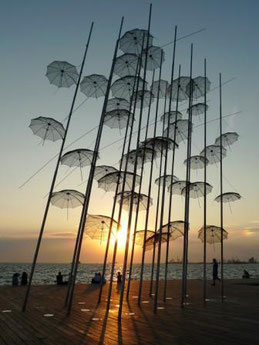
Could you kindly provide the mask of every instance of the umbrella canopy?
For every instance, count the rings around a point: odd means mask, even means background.
[[[171,112],[167,112],[163,114],[162,114],[160,118],[161,122],[163,122],[167,125],[169,121],[170,124],[175,122],[177,120],[181,120],[183,116],[181,112],[177,111],[169,111]]]
[[[220,145],[221,139],[220,139],[222,136],[222,146],[225,147],[229,147],[238,140],[239,136],[238,133],[234,132],[228,132],[224,133],[215,140],[215,145],[221,146]]]
[[[133,123],[132,122],[132,117],[134,117],[134,115],[132,113],[125,109],[115,109],[117,110],[112,110],[108,112],[105,114],[104,123],[107,126],[111,128],[117,128],[122,129],[126,127],[129,120],[129,124]]]
[[[63,209],[64,208],[75,208],[83,205],[84,199],[84,195],[80,192],[76,190],[66,189],[67,190],[63,190],[56,192],[53,193],[51,198],[51,202],[53,205]]]
[[[139,168],[142,166],[142,162],[146,163],[151,161],[153,155],[153,159],[156,155],[152,149],[150,148],[145,147],[140,147],[137,151],[137,149],[132,150],[128,153],[124,154],[122,158],[122,165],[125,169],[127,160],[128,160],[127,169],[133,169],[135,164],[136,159],[137,161],[137,168]]]
[[[81,92],[85,94],[88,97],[98,98],[104,96],[105,96],[106,91],[108,83],[108,81],[106,77],[102,75],[96,74],[91,74],[93,75],[85,76],[80,84],[80,88]]]
[[[137,205],[139,200],[139,211],[142,211],[147,209],[148,202],[151,206],[152,204],[152,198],[148,197],[147,195],[129,191],[125,191],[124,193],[118,193],[117,196],[117,201],[119,204],[122,197],[123,201],[123,208],[126,210],[128,210],[131,202],[131,198],[133,198],[133,205]]]
[[[148,31],[146,30],[136,28],[136,29],[131,30],[126,32],[121,38],[119,42],[119,48],[125,53],[130,53],[137,54],[137,55],[141,53],[142,47],[146,47],[147,45],[147,39],[149,39],[149,46],[152,45],[153,37],[150,33],[148,36]]]
[[[208,105],[204,103],[196,103],[198,104],[194,104],[189,108],[187,109],[187,113],[189,113],[191,108],[192,114],[193,115],[195,116],[203,114],[208,110]]]
[[[141,142],[141,146],[144,147],[154,149],[155,152],[158,153],[164,152],[164,151],[173,149],[174,148],[178,148],[178,145],[171,139],[166,137],[158,136],[157,137],[151,138],[147,138],[145,141]]]
[[[61,158],[60,162],[62,165],[66,165],[70,167],[78,167],[82,168],[83,167],[88,166],[91,164],[93,155],[94,155],[94,151],[87,149],[76,149],[65,153]]]
[[[58,87],[58,88],[63,87],[68,88],[73,85],[76,84],[79,76],[77,70],[75,66],[67,62],[63,61],[54,61],[48,65],[46,75],[50,83]]]
[[[88,215],[86,221],[84,229],[84,233],[90,238],[94,240],[98,240],[102,241],[107,239],[109,231],[111,225],[112,234],[115,235],[117,230],[118,223],[113,219],[110,217],[102,215]]]
[[[133,97],[134,102],[136,99],[136,107],[139,108],[142,106],[142,101],[143,103],[143,107],[148,107],[151,101],[151,104],[154,100],[154,96],[153,93],[147,90],[139,90],[136,92],[134,92]],[[143,102],[142,100],[143,98]]]
[[[98,180],[98,187],[106,191],[106,192],[115,191],[117,186],[117,184],[122,184],[125,178],[126,187],[127,185],[129,189],[133,187],[132,186],[134,175],[135,177],[135,185],[138,186],[140,182],[140,176],[131,172],[119,171],[121,172],[115,171],[117,172],[112,172],[107,174]]]
[[[221,195],[222,197],[222,201],[226,203],[228,203],[236,201],[241,199],[241,195],[239,193],[233,192],[225,192],[225,193],[218,195],[215,199],[215,201],[220,202],[221,202]]]
[[[110,173],[118,172],[119,171],[115,168],[111,166],[105,165],[99,165],[101,166],[96,166],[95,169],[94,178],[97,180],[101,179],[104,176]]]
[[[194,155],[196,156],[191,156],[190,158],[185,160],[184,163],[186,165],[188,160],[189,160],[191,169],[196,170],[200,169],[204,169],[205,164],[206,165],[208,165],[209,162],[205,157],[198,155]]]
[[[138,57],[136,54],[132,54],[128,53],[120,56],[116,58],[114,69],[114,73],[120,77],[123,77],[129,75],[135,76],[138,63]]]
[[[161,80],[154,81],[151,86],[152,93],[153,93],[155,98],[165,98],[167,94],[167,90],[169,85],[168,81],[160,79]]]
[[[194,78],[188,83],[186,87],[186,91],[189,96],[190,92],[191,90],[192,92],[192,97],[195,99],[197,99],[201,97],[204,97],[205,93],[205,77],[201,76],[197,76],[199,77]],[[206,92],[210,91],[210,87],[211,83],[207,77],[206,78]]]
[[[129,101],[131,98],[134,91],[135,90],[133,90],[137,83],[137,80],[135,83],[135,77],[133,76],[126,76],[119,79],[118,79],[112,84],[111,89],[112,93],[114,97],[123,98]],[[145,81],[140,77],[138,77],[138,79],[139,87],[138,85],[139,90],[142,90],[144,85],[144,89],[148,88],[147,87],[147,82]]]
[[[136,230],[135,244],[143,247],[144,242],[145,230],[138,230],[137,232]],[[154,235],[155,232],[152,230],[146,230],[146,239],[147,239],[153,235]]]
[[[173,139],[175,138],[176,143],[178,144],[183,141],[187,140],[188,136],[188,127],[189,121],[187,120],[179,120],[169,124],[169,134],[168,136]],[[164,131],[164,136],[167,136],[168,129],[167,127]]]
[[[165,180],[165,185],[168,186],[171,184],[172,179],[172,175],[171,175],[167,174],[169,175],[164,175],[159,177],[156,179],[155,180],[155,184],[160,185],[162,185],[164,180]],[[179,180],[174,174],[173,177],[173,182],[175,182]]]
[[[155,244],[159,243],[161,237],[161,243],[163,243],[167,242],[168,234],[166,232],[162,233],[158,232],[156,233],[148,238],[147,237],[146,244],[146,251],[151,250]]]
[[[54,119],[53,118],[45,117],[40,116],[31,120],[31,122],[29,126],[34,134],[38,136],[43,139],[44,144],[45,140],[56,141],[64,138],[65,130],[62,124]]]
[[[143,50],[142,59],[142,67],[145,67],[146,55],[146,51],[147,53],[147,58],[146,69],[150,71],[152,71],[160,67],[161,57],[162,54],[162,63],[163,63],[165,59],[164,54],[165,56],[163,49],[159,48],[161,47],[154,46],[150,46],[147,51],[146,49]]]
[[[189,184],[189,189],[190,197],[195,199],[204,196],[205,192],[205,183],[203,182],[194,182]],[[206,183],[206,195],[210,193],[211,192],[213,187],[208,183]],[[182,195],[186,195],[185,194],[187,186],[182,190]]]
[[[217,226],[213,225],[207,225],[206,228],[206,243],[213,244],[220,243],[221,241],[221,228]],[[202,227],[198,232],[198,237],[203,243],[204,241],[204,227]],[[227,239],[228,237],[228,233],[227,231],[223,229],[223,240]]]
[[[205,149],[206,151],[206,157],[208,161],[208,164],[214,164],[220,162],[221,150],[221,149],[220,145],[210,145],[203,149],[200,154],[201,156],[205,156]],[[227,151],[223,146],[222,148],[222,159],[226,157],[226,153]]]
[[[182,192],[185,187],[186,187],[187,183],[187,182],[183,180],[179,180],[175,182],[174,181],[171,188],[171,184],[169,184],[168,189],[168,191],[170,191],[172,187],[172,193],[178,195],[182,195]]]
[[[114,110],[123,109],[130,110],[130,104],[126,99],[120,98],[116,98],[116,97],[108,100],[106,110],[108,112]]]
[[[177,94],[178,96],[178,101],[180,101],[180,102],[188,99],[189,95],[186,91],[186,88],[190,80],[190,77],[184,76],[181,77],[176,79],[175,79],[171,85],[169,85],[168,90],[168,97],[171,97],[172,95],[172,101],[177,101]],[[179,87],[179,92],[178,90]]]
[[[169,227],[170,239],[171,240],[175,240],[180,237],[183,236],[184,236],[184,232],[185,222],[180,220],[176,221],[172,221],[162,226],[162,232],[164,233],[168,233],[168,229]]]

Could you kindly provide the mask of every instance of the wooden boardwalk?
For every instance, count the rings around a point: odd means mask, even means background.
[[[155,316],[153,312],[153,300],[148,296],[149,282],[144,283],[143,303],[138,307],[136,298],[138,286],[138,282],[133,282],[129,302],[124,301],[123,315],[120,323],[117,319],[119,294],[115,284],[109,315],[105,313],[107,286],[105,286],[103,300],[100,306],[96,306],[98,287],[81,285],[76,287],[73,309],[70,316],[67,316],[63,306],[66,287],[48,286],[36,286],[32,288],[32,292],[26,314],[21,312],[21,305],[25,290],[24,287],[0,287],[0,345],[7,345],[68,345],[123,344],[127,345],[138,344],[153,345],[162,345],[167,344],[174,345],[198,345],[202,344],[219,345],[259,345],[259,284],[255,286],[255,280],[240,281],[228,280],[225,287],[226,299],[222,304],[219,299],[219,286],[213,287],[208,283],[208,296],[209,300],[205,308],[201,302],[202,282],[197,280],[193,280],[188,282],[188,304],[182,309],[179,305],[180,281],[171,281],[168,285],[168,298],[166,303],[159,302],[160,308]]]

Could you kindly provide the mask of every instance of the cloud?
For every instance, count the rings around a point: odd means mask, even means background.
[[[59,238],[75,238],[76,234],[75,236],[75,233],[71,232],[61,232],[57,233],[50,233],[46,236],[50,238],[56,237]]]

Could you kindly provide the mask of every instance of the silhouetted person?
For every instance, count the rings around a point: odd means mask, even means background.
[[[92,279],[92,284],[100,284],[101,282],[101,274],[99,273],[95,273],[94,277]]]
[[[251,278],[250,277],[250,275],[248,271],[246,269],[245,271],[244,269],[242,278],[247,279]]]
[[[28,281],[28,276],[26,272],[23,272],[21,278],[21,285],[27,285]]]
[[[18,273],[14,273],[12,277],[12,285],[14,286],[18,286],[19,282],[18,280],[19,274]]]
[[[122,276],[121,272],[117,272],[117,284],[121,284],[122,282]]]
[[[218,263],[216,259],[214,257],[213,262],[213,268],[212,272],[213,278],[213,284],[211,285],[215,286],[215,284],[216,280],[220,280],[218,276]]]
[[[66,285],[69,283],[67,281],[63,281],[63,276],[60,271],[56,277],[57,286],[58,285]]]

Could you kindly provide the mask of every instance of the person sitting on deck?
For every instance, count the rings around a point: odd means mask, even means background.
[[[20,274],[18,273],[14,273],[12,277],[12,285],[14,286],[18,286],[19,283],[18,278]]]
[[[213,277],[213,281],[212,285],[215,286],[216,279],[217,280],[221,280],[218,278],[218,263],[216,259],[214,257],[213,262],[213,273],[212,271]]]
[[[92,279],[92,284],[100,284],[101,282],[101,274],[99,273],[95,273],[94,277]]]
[[[26,272],[23,272],[21,278],[21,285],[27,285],[28,280],[28,276]]]
[[[56,277],[57,286],[58,285],[66,285],[69,283],[67,281],[63,281],[63,276],[60,271]]]
[[[249,279],[250,277],[250,275],[248,271],[244,269],[242,278],[245,279]]]

